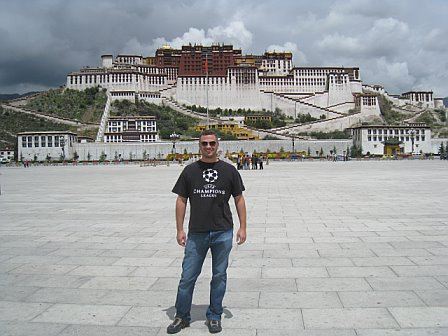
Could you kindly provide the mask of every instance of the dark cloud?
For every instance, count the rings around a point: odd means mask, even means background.
[[[186,43],[232,43],[247,53],[260,54],[267,50],[288,50],[293,52],[295,65],[360,66],[363,80],[367,83],[383,85],[390,93],[399,93],[413,89],[434,90],[437,96],[448,96],[447,60],[448,56],[447,28],[444,24],[448,6],[445,0],[434,0],[423,4],[416,0],[300,0],[263,0],[170,0],[158,1],[136,0],[121,1],[117,0],[19,0],[11,1],[1,0],[0,21],[0,93],[9,93],[56,87],[64,83],[68,72],[75,71],[84,66],[95,66],[100,64],[100,54],[134,53],[153,56],[154,50],[166,42],[176,47]]]

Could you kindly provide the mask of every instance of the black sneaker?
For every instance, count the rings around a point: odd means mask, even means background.
[[[172,323],[167,327],[167,333],[170,334],[174,334],[180,332],[182,329],[190,326],[190,322],[186,320],[181,319],[183,318],[176,317]]]
[[[210,333],[218,333],[222,331],[221,322],[220,320],[207,320],[206,324],[208,327]]]

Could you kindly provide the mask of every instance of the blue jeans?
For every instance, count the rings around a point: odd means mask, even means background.
[[[206,313],[207,320],[221,320],[221,316],[223,312],[222,302],[226,289],[228,260],[230,252],[232,248],[233,230],[231,229],[226,231],[214,231],[202,233],[197,233],[189,232],[188,234],[182,266],[182,275],[179,283],[175,307],[176,307],[176,316],[188,321],[192,320],[190,315],[193,293],[196,281],[201,272],[204,260],[207,254],[208,249],[211,249],[212,263],[212,278],[210,284],[210,303]]]

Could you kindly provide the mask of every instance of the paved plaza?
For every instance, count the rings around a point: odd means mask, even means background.
[[[271,162],[262,170],[240,171],[246,186],[245,196],[248,210],[248,242],[232,250],[227,294],[224,300],[223,335],[242,336],[415,336],[448,335],[448,161],[430,160],[407,161],[293,162]],[[112,165],[94,166],[0,167],[0,335],[5,336],[142,336],[165,335],[167,326],[174,317],[174,302],[180,273],[183,250],[175,241],[174,196],[171,189],[183,167],[176,165],[165,166]],[[210,275],[210,262],[208,258],[196,287],[191,327],[181,331],[179,335],[208,335],[208,328],[204,325]]]

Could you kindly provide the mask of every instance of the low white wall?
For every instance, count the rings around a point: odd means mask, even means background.
[[[310,151],[313,156],[322,149],[325,156],[336,148],[337,153],[342,153],[352,146],[352,140],[332,140],[310,141],[294,139],[294,145],[292,139],[290,140],[236,141],[220,141],[220,149],[224,155],[227,152],[238,152],[243,151],[251,154],[254,152],[273,152],[282,150],[287,151],[292,151],[294,146],[294,151]],[[92,143],[76,144],[73,149],[78,155],[80,160],[88,160],[90,153],[90,160],[98,160],[103,153],[107,155],[106,160],[112,160],[119,158],[125,160],[134,159],[143,159],[143,153],[146,153],[147,158],[163,159],[169,154],[173,152],[173,142],[166,142],[164,143],[140,143],[136,144],[120,143]],[[189,142],[180,141],[175,144],[176,153],[191,153],[195,154],[199,152],[198,142]]]
[[[432,149],[432,153],[435,154],[439,154],[439,150],[442,143],[443,143],[445,149],[445,151],[448,145],[448,138],[439,138],[437,139],[432,139],[431,141]]]

